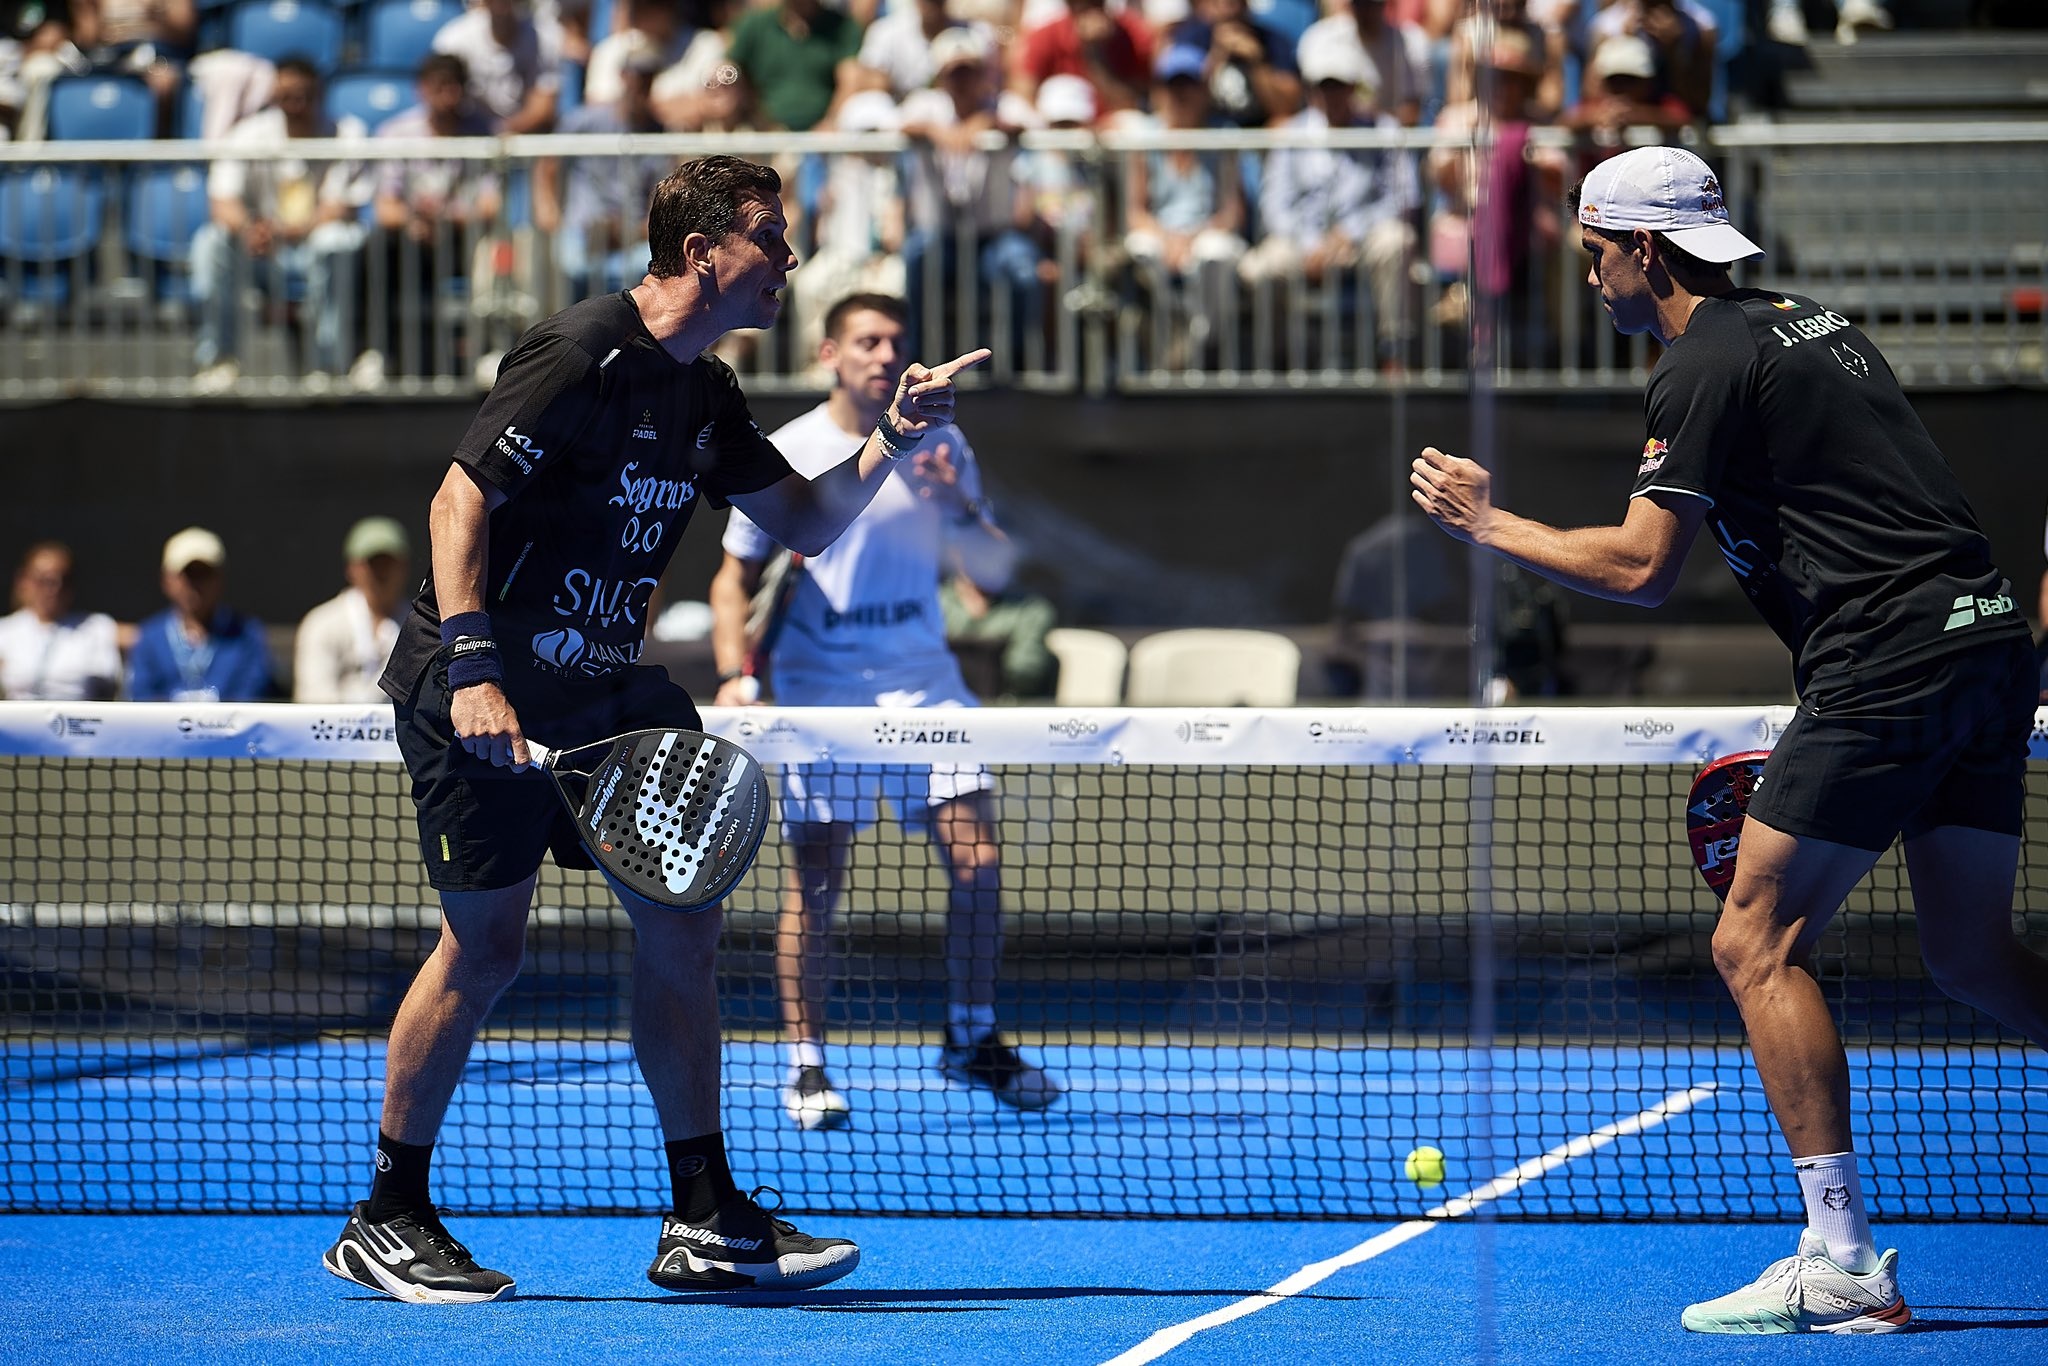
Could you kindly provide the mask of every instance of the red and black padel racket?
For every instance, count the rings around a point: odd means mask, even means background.
[[[1696,776],[1687,799],[1686,816],[1688,836],[1695,863],[1710,889],[1724,901],[1734,878],[1742,826],[1751,799],[1769,756],[1769,751],[1750,751],[1724,756],[1708,765]]]

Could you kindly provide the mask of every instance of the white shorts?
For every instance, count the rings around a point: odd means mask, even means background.
[[[996,789],[993,774],[976,764],[902,765],[823,763],[788,765],[781,772],[782,816],[785,831],[808,824],[846,823],[858,831],[878,822],[885,797],[904,826],[929,832],[935,808],[957,799]],[[828,686],[805,681],[777,679],[777,703],[793,706],[870,706],[882,708],[974,708],[980,704],[958,679],[956,670],[950,686],[924,689],[889,688],[877,692],[878,682],[855,677],[831,680]]]

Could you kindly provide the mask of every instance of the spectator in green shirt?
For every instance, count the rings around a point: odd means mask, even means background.
[[[858,73],[856,60],[862,41],[861,23],[838,10],[828,9],[818,0],[784,0],[774,8],[750,10],[737,24],[728,56],[746,81],[750,123],[758,127],[805,131],[823,122]]]
[[[993,592],[978,587],[968,575],[955,573],[941,585],[941,606],[948,640],[958,653],[963,646],[987,648],[996,666],[996,677],[971,682],[978,692],[1008,700],[1019,698],[1043,699],[1053,696],[1058,664],[1046,644],[1046,634],[1058,623],[1054,604],[1037,594],[1015,589]]]

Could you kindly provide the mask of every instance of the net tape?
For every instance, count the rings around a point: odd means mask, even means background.
[[[832,763],[915,809],[926,764],[986,763],[998,777],[1006,941],[998,1000],[1003,1027],[1068,1088],[1052,1111],[1024,1116],[947,1085],[932,1069],[945,994],[947,886],[924,836],[887,820],[860,835],[833,939],[830,1067],[856,1108],[851,1130],[804,1134],[785,1118],[772,938],[786,853],[772,829],[759,867],[729,902],[721,971],[727,1132],[736,1168],[809,1211],[1401,1218],[1435,1203],[1402,1177],[1401,1157],[1426,1141],[1473,1181],[1686,1090],[1710,1094],[1681,1118],[1552,1173],[1501,1205],[1503,1217],[1788,1218],[1798,1211],[1733,1010],[1710,965],[1715,903],[1689,864],[1680,805],[1693,772],[1709,757],[1768,744],[1789,708],[1280,711],[709,711],[706,722],[771,765]],[[361,1193],[382,1078],[382,1031],[438,930],[386,708],[0,705],[0,942],[5,1118],[45,1159],[0,1175],[0,1206],[12,1209],[340,1209]],[[442,1137],[436,1197],[467,1210],[655,1209],[666,1187],[657,1129],[628,1042],[632,927],[593,876],[545,870],[524,972],[491,1018]],[[1922,972],[1896,855],[1857,891],[1815,965],[1858,1063],[1858,1122],[1881,1218],[2048,1218],[2048,1093],[2018,1042],[1931,989]],[[1497,1044],[1472,1036],[1474,949],[1492,953]],[[1484,843],[1490,917],[1473,917],[1474,843]],[[2022,929],[2041,947],[2048,917],[2027,910]],[[2048,771],[2036,771],[2031,802],[2048,815]],[[2044,878],[2023,865],[2023,908]]]

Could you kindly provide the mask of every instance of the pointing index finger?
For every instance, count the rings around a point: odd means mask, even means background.
[[[947,380],[960,371],[977,365],[990,358],[992,354],[991,350],[984,347],[965,354],[932,369],[930,373],[933,379]]]

